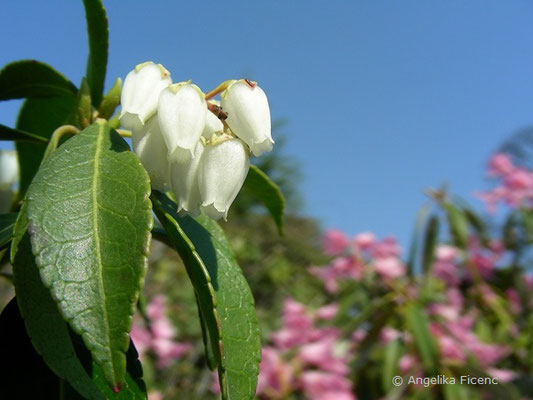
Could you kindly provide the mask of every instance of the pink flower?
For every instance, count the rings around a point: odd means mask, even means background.
[[[482,343],[479,339],[467,344],[468,349],[478,360],[481,366],[485,368],[494,364],[499,361],[503,358],[509,353],[509,349],[507,347],[493,344]]]
[[[293,372],[291,367],[283,361],[277,349],[270,347],[264,347],[262,350],[262,359],[260,365],[260,373],[258,379],[257,390],[257,394],[262,394],[267,392],[271,395],[273,391],[277,396],[281,395],[291,387],[293,378]]]
[[[373,246],[371,250],[371,254],[373,258],[378,258],[399,257],[401,254],[401,247],[397,243],[395,237],[385,237],[382,241],[377,243]]]
[[[453,338],[447,335],[443,335],[439,337],[439,345],[442,355],[446,359],[460,361],[465,361],[466,357],[464,351],[459,343]]]
[[[418,363],[417,359],[413,356],[409,354],[405,354],[399,359],[398,364],[400,374],[404,375],[411,371]]]
[[[436,250],[436,251],[435,255],[437,260],[447,262],[453,263],[456,262],[459,252],[457,248],[452,246],[446,245],[439,245]]]
[[[323,242],[325,253],[332,256],[340,255],[347,247],[349,243],[348,238],[341,231],[335,230],[328,230],[324,236],[324,244]]]
[[[437,259],[434,263],[432,273],[443,281],[450,287],[455,287],[459,285],[461,281],[461,279],[458,267],[452,262],[445,260],[441,260]]]
[[[361,343],[365,338],[367,333],[364,329],[358,328],[360,329],[358,329],[352,333],[351,338],[352,341],[357,345]]]
[[[180,358],[184,355],[192,350],[192,346],[189,344],[178,343],[168,339],[159,338],[152,341],[152,346],[157,356],[157,366],[159,369],[163,369],[167,367],[173,361]]]
[[[335,343],[333,340],[323,339],[323,340],[303,345],[300,349],[298,353],[299,358],[305,363],[320,368],[321,370],[343,375],[348,372],[348,367],[344,358],[339,357],[334,354],[334,349]]]
[[[316,311],[316,318],[324,320],[330,320],[334,319],[338,311],[338,304],[333,303],[328,305],[327,305],[320,308]]]
[[[310,400],[323,400],[327,399],[336,400],[356,400],[352,392],[351,382],[344,377],[339,375],[325,372],[313,371],[307,371],[302,373],[300,381],[301,381],[302,388]]]
[[[146,352],[147,352],[151,345],[151,335],[149,331],[145,327],[141,325],[136,321],[133,324],[132,329],[130,333],[130,336],[133,341],[138,352],[140,357],[143,357]]]
[[[385,279],[392,279],[400,277],[405,275],[406,271],[404,264],[398,259],[394,257],[390,256],[385,258],[379,258],[374,261],[374,266],[378,274]]]
[[[156,295],[149,303],[146,308],[146,312],[149,319],[154,320],[161,318],[165,315],[165,301],[163,295]]]
[[[513,164],[510,158],[507,154],[503,153],[496,153],[492,155],[489,161],[489,174],[492,176],[501,176],[509,174],[514,168]]]
[[[530,172],[521,168],[517,168],[504,177],[504,185],[513,191],[528,190],[533,186],[533,177]]]
[[[272,335],[272,339],[278,348],[283,349],[289,349],[307,342],[309,334],[311,333],[313,326],[312,318],[308,314],[304,305],[290,298],[285,300],[283,310],[282,321],[283,319],[283,328]]]
[[[503,383],[510,382],[516,379],[517,377],[517,373],[511,370],[506,369],[502,369],[490,368],[486,371],[493,377],[496,378],[499,382]]]
[[[380,335],[380,340],[385,344],[389,343],[391,341],[398,339],[402,337],[402,332],[399,331],[391,327],[387,326],[386,326],[381,330]]]
[[[366,251],[371,249],[374,244],[376,240],[376,238],[374,234],[369,232],[364,232],[355,236],[353,240],[355,247],[362,251]]]

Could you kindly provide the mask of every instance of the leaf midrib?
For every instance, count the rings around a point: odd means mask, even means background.
[[[104,136],[104,125],[99,125],[95,146],[94,164],[93,175],[93,180],[91,190],[92,201],[93,231],[97,261],[99,271],[98,275],[102,297],[102,305],[106,334],[107,343],[108,347],[111,347],[111,340],[109,335],[110,329],[106,305],[106,300],[105,287],[103,279],[103,269],[101,249],[101,245],[99,237],[98,218],[98,202],[97,198],[99,169],[99,161],[101,153],[102,143]],[[110,361],[114,376],[115,370],[113,355],[111,352],[110,357]]]

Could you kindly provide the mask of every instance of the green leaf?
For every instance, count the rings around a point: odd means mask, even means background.
[[[61,97],[75,97],[77,92],[76,86],[61,74],[48,65],[34,60],[21,60],[6,65],[0,72],[0,100],[4,100],[22,98],[38,98]]]
[[[120,103],[122,84],[121,78],[117,78],[113,86],[106,95],[103,99],[100,105],[98,112],[100,118],[109,119],[114,113],[116,109]]]
[[[35,142],[46,143],[46,139],[32,133],[12,128],[8,127],[4,125],[0,124],[0,140],[11,141],[26,141]]]
[[[429,220],[426,229],[424,240],[423,252],[422,267],[422,271],[427,274],[431,269],[434,260],[435,252],[436,247],[438,238],[439,230],[439,221],[437,216],[433,215]]]
[[[93,399],[104,399],[91,380],[77,356],[66,324],[59,313],[56,305],[47,289],[42,284],[31,248],[30,238],[26,230],[27,226],[26,203],[24,203],[14,232],[15,236],[12,247],[13,277],[20,311],[25,321],[26,329],[37,352],[41,355],[48,366],[55,374],[68,382],[81,394],[86,398]]]
[[[480,239],[482,244],[488,248],[490,240],[487,227],[485,223],[475,212],[475,211],[469,208],[464,208],[464,213],[468,221],[477,233]]]
[[[396,339],[388,342],[385,348],[384,362],[383,367],[382,381],[383,389],[387,392],[393,388],[392,380],[394,376],[398,375],[398,362],[400,357],[401,345],[400,340]]]
[[[281,191],[277,185],[262,171],[254,165],[251,165],[243,186],[244,190],[246,190],[259,200],[267,209],[271,215],[278,229],[280,236],[283,232],[283,216],[285,205],[285,200]]]
[[[17,219],[18,213],[9,213],[5,214],[0,214],[0,248],[6,245],[10,241],[13,236],[13,230],[15,223]]]
[[[468,225],[466,217],[462,210],[450,203],[444,203],[443,206],[447,214],[450,231],[450,234],[453,239],[455,245],[461,249],[465,249],[467,244],[468,236]]]
[[[46,143],[56,129],[60,126],[65,124],[72,123],[75,112],[76,104],[76,97],[63,97],[61,98],[39,99],[29,99],[24,102],[19,113],[17,124],[17,129],[28,132],[43,138],[44,143],[31,143],[24,141],[16,141],[20,171],[19,193],[22,198],[39,167],[41,160],[46,148]]]
[[[429,212],[429,208],[426,204],[425,206],[421,207],[417,214],[414,230],[412,235],[411,242],[407,264],[407,269],[410,276],[414,276],[416,266],[416,262],[418,255],[419,251],[418,247],[419,243],[419,237],[422,231],[424,223]]]
[[[107,381],[115,387],[124,383],[126,363],[125,353],[129,345],[128,337],[136,304],[145,274],[152,221],[149,198],[150,187],[146,171],[121,137],[101,120],[60,146],[42,165],[27,193],[29,227],[33,251],[44,284],[50,289],[62,315],[81,336],[96,362],[102,367]]]
[[[208,335],[207,342],[212,345],[213,353],[218,362],[220,387],[224,399],[254,399],[261,353],[260,337],[255,313],[253,296],[231,250],[222,230],[218,224],[204,215],[194,219],[190,217],[179,218],[176,213],[177,205],[163,194],[154,191],[152,198],[155,213],[167,232],[171,241],[182,258],[196,293],[201,313],[207,326]]]
[[[89,53],[86,76],[91,90],[92,105],[98,109],[103,94],[106,71],[108,54],[108,38],[109,32],[106,12],[101,0],[83,0],[87,23],[87,27],[89,43]]]
[[[86,128],[91,124],[92,116],[91,97],[90,93],[90,89],[88,85],[87,80],[83,77],[78,94],[77,101],[77,117],[81,128]]]
[[[217,357],[214,352],[214,344],[212,343],[208,327],[204,317],[203,317],[199,302],[197,299],[198,315],[200,320],[202,335],[206,357],[207,363],[210,370],[215,370],[219,364]]]
[[[429,329],[429,320],[424,310],[418,304],[412,304],[407,307],[407,313],[406,317],[408,326],[412,334],[422,362],[427,373],[432,374],[436,369],[436,364],[437,348]]]

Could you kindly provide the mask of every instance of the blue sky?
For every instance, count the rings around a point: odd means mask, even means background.
[[[350,234],[370,230],[381,236],[393,233],[407,244],[418,208],[427,200],[422,190],[449,182],[451,191],[468,199],[479,208],[482,204],[471,196],[473,191],[488,188],[483,169],[490,153],[513,131],[533,124],[533,3],[526,1],[449,0],[445,2],[399,1],[186,2],[164,1],[105,1],[110,23],[110,52],[107,89],[118,76],[124,77],[136,64],[150,59],[163,64],[171,71],[174,81],[191,79],[206,92],[221,81],[246,75],[258,81],[268,95],[273,117],[289,120],[283,131],[288,135],[285,153],[299,160],[305,177],[300,186],[306,205],[303,213],[319,218],[324,228],[338,228]],[[67,0],[29,1],[5,1],[2,6],[3,21],[0,37],[0,64],[23,58],[33,58],[49,63],[78,84],[85,69],[87,46],[82,1]],[[13,125],[19,102],[5,102],[0,105],[0,123]]]

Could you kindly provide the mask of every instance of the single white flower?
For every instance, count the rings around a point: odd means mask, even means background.
[[[145,124],[148,119],[156,113],[160,94],[163,89],[169,86],[172,82],[169,72],[160,64],[156,64],[150,61],[138,65],[126,76],[121,94],[121,102],[122,108],[120,116],[120,123],[126,129],[135,129]]]
[[[239,80],[231,83],[221,95],[221,102],[222,108],[228,115],[226,122],[234,133],[248,145],[255,156],[259,156],[264,153],[271,151],[274,142],[271,135],[271,123],[270,112],[267,98],[263,90],[254,82],[247,80]]]
[[[207,111],[207,106],[203,92],[196,85],[185,82],[181,82],[176,84],[171,85],[162,91],[159,98],[158,113],[159,125],[168,149],[169,162],[186,163],[194,154],[194,150],[204,129]]]
[[[240,139],[233,138],[214,145],[207,145],[204,150],[200,163],[198,173],[198,181],[199,189],[202,200],[202,208],[209,217],[216,220],[222,218],[226,219],[228,211],[241,188],[248,172],[250,163],[248,152],[243,143]]]
[[[197,144],[194,151],[194,158],[183,164],[175,162],[171,163],[170,168],[170,181],[172,190],[178,202],[178,210],[179,214],[188,213],[194,216],[199,215],[200,209],[202,202],[198,184],[198,171],[204,149],[204,143],[200,140]]]
[[[156,190],[165,190],[168,184],[169,166],[167,159],[167,155],[168,151],[164,140],[159,128],[157,115],[153,115],[144,126],[132,130],[132,139],[133,149],[140,159],[150,178],[152,188]]]

